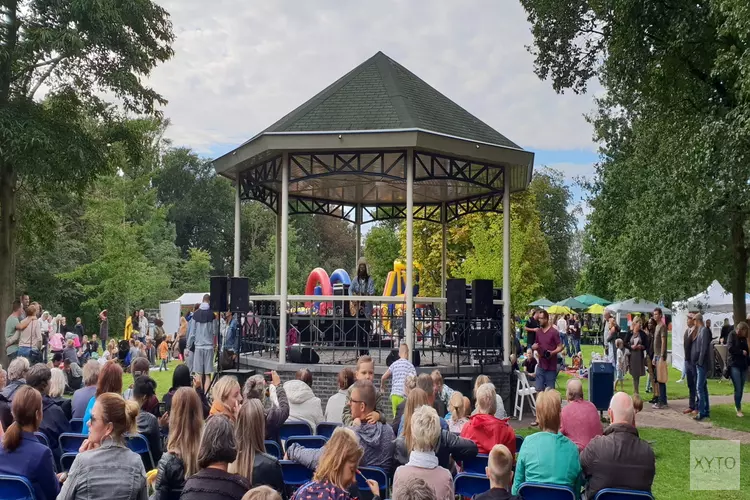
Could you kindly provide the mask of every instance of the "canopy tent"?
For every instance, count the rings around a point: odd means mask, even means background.
[[[606,309],[604,305],[598,304],[593,304],[592,306],[588,308],[585,312],[591,314],[598,315],[602,315]]]
[[[573,314],[573,310],[566,306],[556,304],[547,308],[547,312],[553,314]]]
[[[588,306],[584,304],[571,297],[563,300],[556,303],[556,305],[562,306],[573,310],[584,311]]]
[[[650,301],[640,300],[634,298],[623,301],[610,304],[604,308],[608,311],[615,313],[650,313],[657,308],[661,308],[663,315],[672,315],[672,311],[665,307]]]
[[[190,306],[201,303],[204,295],[208,294],[208,292],[203,293],[185,293],[175,300],[180,303],[181,306]]]
[[[575,300],[587,306],[599,305],[604,306],[611,304],[611,301],[602,298],[591,294],[578,295],[580,296],[575,297]]]
[[[535,307],[543,307],[545,308],[553,305],[553,302],[544,297],[543,297],[539,299],[538,299],[528,305]]]

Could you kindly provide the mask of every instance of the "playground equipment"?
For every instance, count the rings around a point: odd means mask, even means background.
[[[351,280],[349,274],[343,269],[337,269],[329,276],[323,268],[315,268],[308,276],[305,289],[305,295],[311,295],[330,296],[334,295],[333,285],[341,284],[347,286],[351,285]],[[311,312],[321,315],[326,315],[333,307],[332,302],[306,302],[305,307]]]
[[[396,259],[393,264],[393,271],[389,271],[384,288],[383,296],[396,297],[402,297],[405,295],[406,279],[406,266],[403,260]],[[384,304],[381,309],[381,315],[383,319],[383,328],[386,333],[391,331],[391,318],[395,316],[399,317],[403,315],[403,304]],[[419,296],[420,286],[420,275],[423,269],[419,263],[414,262],[415,273],[414,278],[413,296]]]

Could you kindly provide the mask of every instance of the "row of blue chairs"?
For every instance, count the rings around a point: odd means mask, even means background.
[[[283,477],[285,485],[295,488],[299,487],[312,480],[313,474],[312,470],[302,465],[292,461],[284,460],[280,461]],[[367,479],[375,480],[378,484],[382,494],[385,494],[389,486],[388,475],[384,470],[376,467],[359,467],[357,477],[357,483],[360,489],[365,489],[369,488],[366,482]]]
[[[61,467],[63,471],[68,471],[78,453],[81,446],[88,436],[76,433],[64,433],[59,436],[59,445],[62,452],[61,461]],[[141,456],[147,471],[155,468],[156,464],[153,458],[147,439],[142,434],[128,434],[125,438],[129,449]],[[44,443],[49,445],[45,437]]]
[[[524,500],[575,500],[576,496],[572,488],[560,485],[526,482],[519,487],[519,496]],[[456,495],[470,498],[490,490],[490,482],[484,473],[480,474],[465,472],[457,475],[454,479],[454,487]],[[610,488],[599,491],[593,500],[653,500],[652,494],[648,492]]]

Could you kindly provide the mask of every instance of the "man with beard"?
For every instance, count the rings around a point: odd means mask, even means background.
[[[560,339],[559,333],[555,327],[550,324],[548,311],[542,310],[539,313],[540,328],[536,330],[535,341],[531,348],[538,353],[539,360],[539,364],[536,370],[536,375],[535,382],[537,393],[542,393],[548,388],[555,389],[555,384],[557,376],[557,369],[558,355],[564,348]],[[536,421],[532,424],[536,425]]]
[[[372,302],[363,301],[358,303],[357,312],[357,325],[356,329],[357,335],[356,343],[359,348],[359,356],[369,355],[369,350],[365,348],[369,340],[371,329],[371,324],[370,319],[372,311]],[[375,293],[375,287],[373,278],[369,274],[366,258],[362,257],[358,262],[358,266],[356,279],[353,280],[349,289],[350,296],[373,296]]]

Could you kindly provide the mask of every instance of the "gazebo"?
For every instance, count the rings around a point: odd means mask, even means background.
[[[341,218],[356,225],[358,258],[361,246],[361,225],[368,222],[395,219],[406,219],[406,291],[413,290],[413,225],[415,219],[442,224],[442,298],[434,298],[435,303],[445,303],[446,273],[446,228],[450,222],[466,214],[481,212],[510,212],[510,194],[527,189],[532,176],[534,154],[526,151],[462,108],[382,52],[378,52],[309,100],[243,144],[213,162],[216,171],[236,183],[234,275],[240,276],[240,204],[242,200],[258,200],[277,213],[276,296],[264,298],[276,300],[282,305],[292,301],[320,300],[319,296],[290,295],[287,290],[288,222],[290,214],[319,214]],[[502,298],[504,363],[508,364],[510,349],[510,217],[504,217]],[[410,349],[414,348],[414,298],[410,292],[404,296],[405,337]],[[286,363],[285,337],[288,321],[286,307],[279,307],[279,363]],[[393,297],[370,297],[385,302]]]

